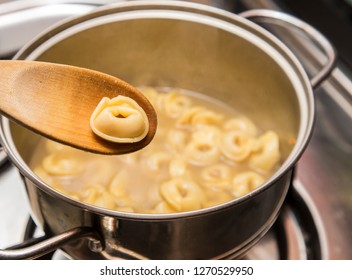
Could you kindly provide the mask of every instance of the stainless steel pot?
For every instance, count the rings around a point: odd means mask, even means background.
[[[291,182],[293,168],[307,144],[312,131],[314,116],[314,100],[312,89],[325,79],[333,67],[335,56],[333,48],[321,34],[306,24],[291,16],[271,11],[250,11],[240,16],[206,6],[182,2],[133,1],[99,9],[89,14],[60,24],[38,37],[17,54],[16,59],[37,60],[70,64],[98,70],[117,76],[134,85],[168,86],[188,89],[214,97],[238,108],[263,128],[276,130],[282,139],[281,148],[284,158],[281,167],[263,186],[243,197],[215,207],[184,213],[159,215],[124,213],[104,209],[81,203],[59,193],[43,182],[27,167],[35,146],[40,137],[2,117],[0,131],[1,142],[11,160],[18,168],[24,179],[33,217],[49,238],[37,244],[23,249],[0,251],[0,258],[33,258],[60,247],[73,258],[92,259],[134,258],[141,259],[214,259],[240,256],[260,239],[273,224],[279,212]],[[270,18],[303,29],[311,37],[318,42],[328,55],[328,62],[311,82],[298,60],[283,43],[268,32],[245,18],[261,17]],[[297,138],[295,146],[289,146],[285,140],[291,137]]]

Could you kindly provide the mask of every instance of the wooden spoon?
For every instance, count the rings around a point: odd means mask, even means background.
[[[0,65],[0,113],[35,132],[58,142],[91,152],[105,154],[122,154],[138,150],[150,143],[156,131],[157,121],[156,113],[149,102],[137,89],[115,77],[88,69],[65,65],[42,62],[11,60],[1,60]],[[145,111],[149,121],[149,131],[146,137],[137,143],[113,143],[96,136],[90,128],[90,117],[97,105],[103,97],[113,98],[119,95],[123,95],[134,99]]]

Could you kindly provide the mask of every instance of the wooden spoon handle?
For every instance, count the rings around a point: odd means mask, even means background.
[[[96,103],[99,99],[96,91],[83,92],[90,89],[92,83],[96,82],[99,88],[104,91],[104,94],[109,94],[110,91],[106,89],[101,89],[100,80],[92,81],[95,77],[85,73],[72,71],[65,66],[29,61],[0,61],[0,94],[1,98],[0,109],[1,113],[23,125],[37,130],[39,123],[43,122],[43,126],[38,129],[40,133],[47,135],[51,135],[51,132],[46,133],[48,120],[52,116],[63,116],[68,115],[73,116],[78,113],[76,104],[79,100],[83,102],[82,107],[92,111],[93,109],[91,102],[84,102],[85,96],[90,99],[96,94]],[[72,109],[76,112],[67,112]],[[84,79],[88,79],[85,83]]]

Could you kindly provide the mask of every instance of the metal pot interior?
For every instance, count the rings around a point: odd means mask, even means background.
[[[266,33],[254,25],[236,16],[232,16],[227,20],[211,17],[201,10],[197,14],[174,9],[173,11],[159,10],[135,10],[119,12],[113,9],[106,14],[100,12],[84,18],[77,22],[67,22],[63,30],[50,32],[18,55],[18,59],[36,60],[68,64],[95,69],[118,77],[136,86],[176,87],[201,93],[215,98],[231,106],[241,113],[253,119],[256,124],[264,130],[272,129],[281,136],[281,148],[284,164],[277,174],[291,166],[301,152],[310,133],[313,114],[308,109],[312,107],[311,93],[305,75],[284,47],[278,41],[266,39]],[[15,148],[25,164],[29,163],[38,141],[39,136],[16,124],[10,123],[8,139],[12,139]],[[297,138],[297,143],[293,146],[288,144],[288,139]]]

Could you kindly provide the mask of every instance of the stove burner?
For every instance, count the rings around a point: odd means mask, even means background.
[[[315,260],[324,258],[323,253],[325,244],[321,240],[317,226],[310,210],[306,202],[293,185],[290,190],[283,207],[277,220],[273,226],[265,236],[260,241],[260,242],[247,252],[243,259],[251,259],[255,260],[259,259],[268,260],[266,259],[291,260]]]
[[[291,187],[281,212],[277,220],[273,226],[259,242],[241,257],[248,260],[288,260],[301,259],[305,260],[312,259],[320,259],[324,258],[323,253],[323,245],[320,239],[318,230],[307,204],[298,192],[295,187]],[[37,227],[31,218],[29,218],[24,235],[24,243],[10,248],[13,249],[28,246],[39,241],[48,238],[45,236],[35,238]],[[51,260],[49,259],[66,259],[71,258],[64,253],[60,249],[43,256],[37,259]],[[227,259],[231,259],[230,255]]]
[[[264,236],[262,240],[245,255],[244,259],[270,259],[293,260],[310,260],[325,259],[323,254],[325,246],[320,237],[317,225],[307,204],[299,193],[295,187],[291,187],[285,203],[277,220],[269,232]]]

